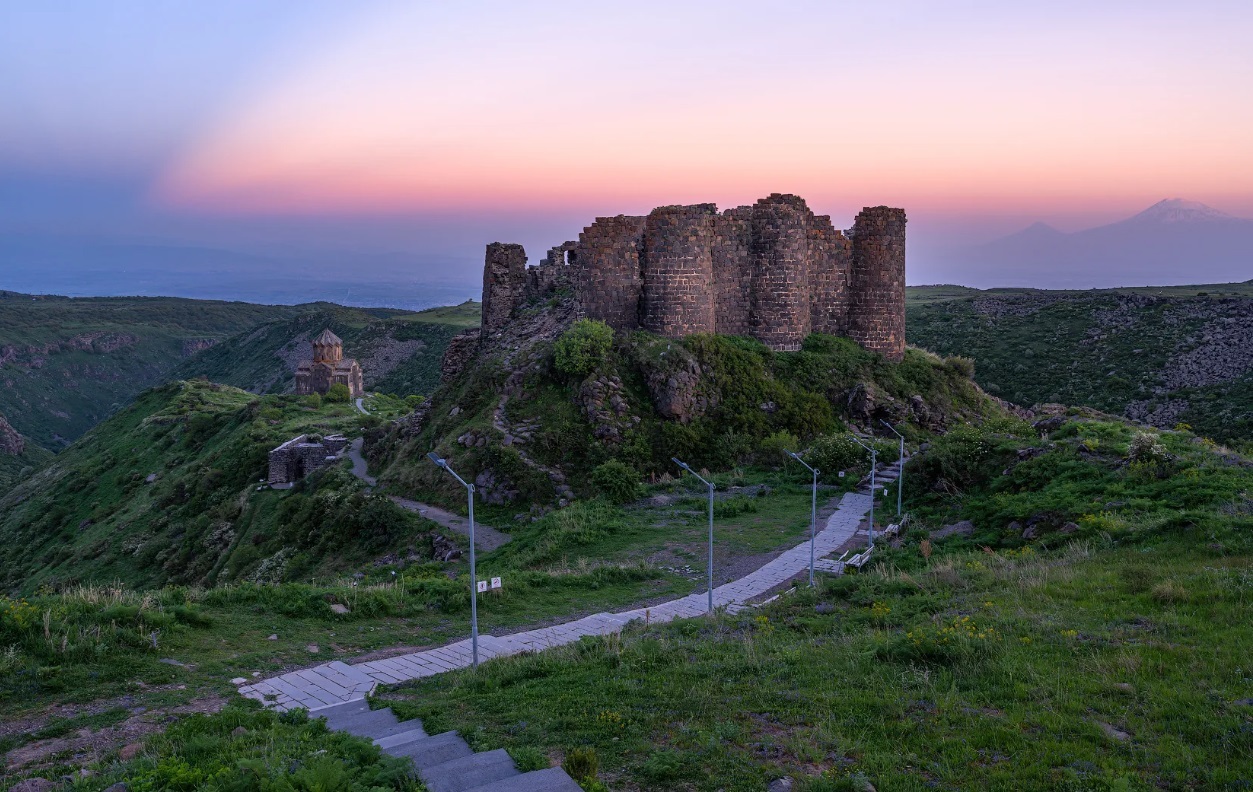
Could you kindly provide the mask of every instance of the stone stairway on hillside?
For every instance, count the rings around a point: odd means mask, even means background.
[[[385,754],[410,759],[414,773],[430,792],[581,792],[581,787],[561,768],[549,768],[525,773],[518,770],[508,753],[503,749],[477,753],[454,731],[429,736],[418,719],[399,721],[391,709],[370,710],[367,700],[358,700],[310,710],[310,718],[325,717],[331,730],[371,739]]]

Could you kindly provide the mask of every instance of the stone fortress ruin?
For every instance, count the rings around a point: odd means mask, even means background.
[[[484,268],[482,339],[486,341],[508,324],[521,305],[564,291],[573,295],[579,315],[604,321],[617,330],[641,329],[672,338],[707,332],[754,337],[776,351],[795,351],[812,331],[847,337],[893,361],[902,359],[905,346],[905,211],[882,206],[862,209],[848,233],[834,228],[829,216],[813,214],[801,197],[776,193],[753,204],[718,212],[714,204],[658,207],[646,216],[599,217],[574,240],[553,248],[538,266],[528,268],[526,253],[520,244],[489,243]]]
[[[324,329],[311,343],[313,350],[313,359],[298,363],[295,375],[295,393],[299,395],[326,394],[332,385],[340,383],[348,387],[351,398],[358,398],[364,396],[363,375],[362,370],[357,360],[343,358],[342,340],[328,329]]]

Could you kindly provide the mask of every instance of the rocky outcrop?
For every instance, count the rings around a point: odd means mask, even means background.
[[[14,429],[3,416],[0,416],[0,454],[4,454],[15,456],[22,454],[25,449],[25,438]]]
[[[576,398],[582,411],[592,426],[594,436],[606,445],[617,446],[622,440],[623,432],[640,423],[640,416],[632,416],[621,379],[615,375],[592,374],[582,383]]]
[[[466,367],[478,352],[481,335],[480,329],[472,329],[463,332],[453,337],[445,351],[441,363],[440,377],[443,384],[456,378]]]

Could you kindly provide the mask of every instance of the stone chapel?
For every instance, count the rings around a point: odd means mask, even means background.
[[[362,369],[356,360],[343,358],[342,340],[328,329],[324,329],[311,343],[313,350],[313,359],[300,362],[296,370],[295,379],[295,391],[297,395],[325,394],[333,384],[341,383],[347,386],[351,397],[355,399],[364,396]]]

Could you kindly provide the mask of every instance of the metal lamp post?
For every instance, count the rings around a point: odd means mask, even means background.
[[[692,470],[688,464],[676,458],[671,459],[679,467],[692,475],[705,484],[708,489],[708,610],[711,615],[714,609],[713,595],[714,583],[713,570],[714,566],[713,549],[713,521],[714,485]]]
[[[810,471],[813,475],[811,507],[811,531],[809,577],[809,583],[812,588],[814,584],[815,545],[816,537],[816,498],[819,470],[810,466],[796,453],[785,449],[786,453]]]
[[[469,530],[470,548],[471,604],[471,620],[472,664],[475,669],[478,665],[477,584],[476,571],[475,540],[474,498],[475,484],[467,482],[451,469],[446,460],[431,451],[427,457],[438,466],[450,474],[467,489],[468,497]]]
[[[898,430],[885,420],[880,421],[899,437],[900,447],[898,457],[899,464],[897,482],[898,495],[897,500],[897,513],[898,521],[902,513],[903,473],[905,462],[905,438]]]
[[[871,479],[870,483],[871,493],[871,501],[869,515],[869,529],[868,546],[874,547],[874,504],[876,485],[875,479],[877,463],[877,451],[872,445],[868,445],[864,443],[854,435],[851,435],[856,442],[871,453]]]

